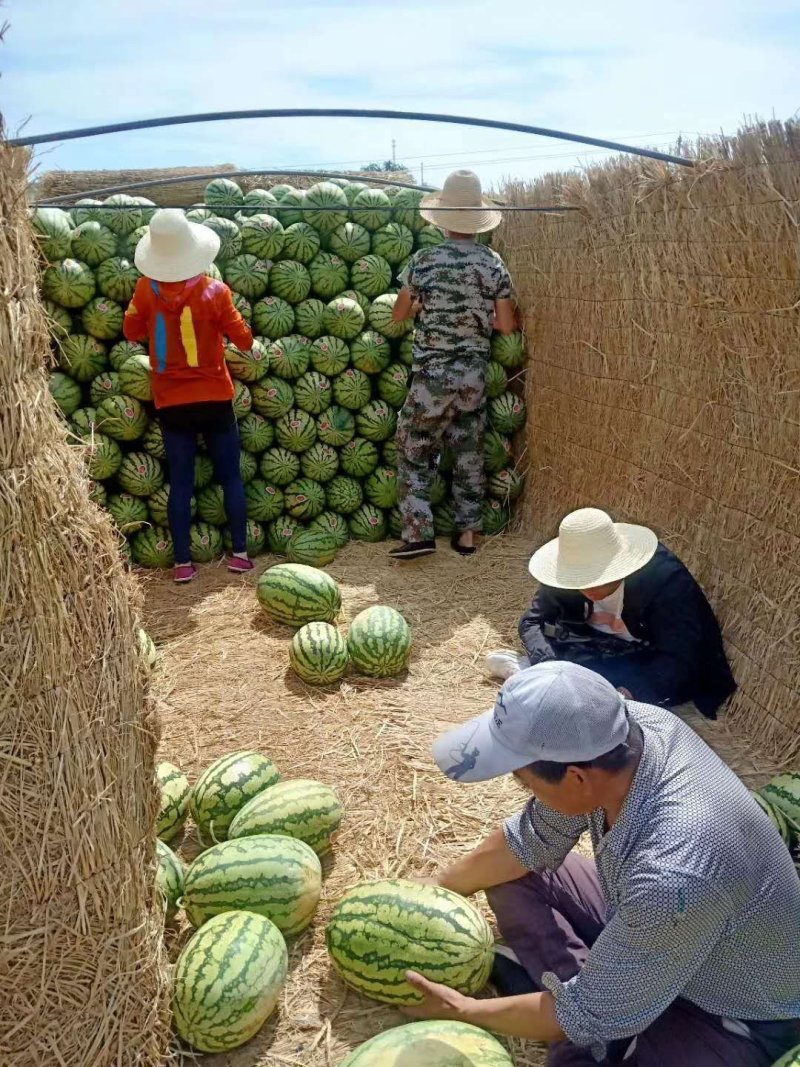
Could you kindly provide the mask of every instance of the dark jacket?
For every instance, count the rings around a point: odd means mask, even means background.
[[[590,601],[577,591],[567,591],[541,585],[532,605],[520,620],[519,633],[532,664],[551,659],[577,660],[604,676],[616,686],[626,687],[637,701],[668,706],[693,701],[704,715],[715,719],[717,709],[737,688],[724,652],[719,624],[702,590],[683,563],[661,543],[655,555],[643,568],[625,579],[622,619],[631,635],[644,643],[637,646],[597,632],[585,622],[593,609]]]

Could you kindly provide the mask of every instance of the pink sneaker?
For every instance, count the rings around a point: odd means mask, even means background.
[[[194,564],[175,566],[173,570],[173,580],[175,583],[184,584],[193,580],[197,576],[198,571]]]
[[[236,556],[232,556],[228,561],[227,568],[231,573],[243,573],[252,570],[255,564],[249,559]]]

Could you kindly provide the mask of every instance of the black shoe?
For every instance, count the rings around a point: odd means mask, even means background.
[[[540,991],[540,987],[536,984],[522,965],[518,962],[509,958],[500,951],[495,951],[494,962],[490,977],[490,982],[501,996],[516,996]]]
[[[433,554],[436,550],[436,545],[435,540],[428,540],[417,542],[404,542],[399,546],[389,551],[390,558],[400,560],[412,560]]]
[[[458,531],[452,534],[450,541],[451,548],[459,554],[463,556],[472,556],[477,550],[477,546],[464,546],[460,544],[460,538],[462,535],[463,531]]]

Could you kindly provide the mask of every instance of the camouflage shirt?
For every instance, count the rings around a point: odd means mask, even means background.
[[[495,301],[512,296],[512,282],[508,270],[500,256],[487,246],[467,239],[447,239],[441,245],[417,251],[399,277],[402,284],[408,287],[421,302],[422,308],[417,317],[415,340],[415,362],[424,362],[427,354],[478,354],[488,357],[493,321]]]

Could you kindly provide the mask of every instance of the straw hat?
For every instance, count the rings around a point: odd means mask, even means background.
[[[609,515],[597,508],[584,508],[568,514],[561,522],[558,537],[538,549],[531,558],[528,570],[541,584],[556,588],[577,590],[603,585],[623,579],[638,570],[652,558],[657,548],[658,540],[654,532],[643,526],[613,522]]]
[[[134,257],[136,266],[142,274],[156,281],[173,282],[186,280],[204,272],[211,264],[220,248],[220,238],[214,231],[205,226],[188,221],[179,209],[164,209],[156,212],[153,216],[147,232],[137,244]]]
[[[425,220],[442,229],[458,233],[473,234],[487,232],[496,228],[502,220],[502,216],[483,195],[479,178],[474,172],[467,170],[457,170],[450,174],[445,181],[442,191],[425,196],[420,203],[420,214]],[[447,208],[452,210],[439,211],[439,208]],[[473,209],[462,211],[453,209]]]

